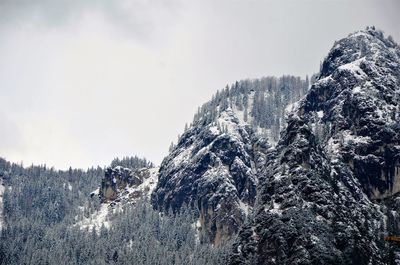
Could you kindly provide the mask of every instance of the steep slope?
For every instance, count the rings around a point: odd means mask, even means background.
[[[278,144],[275,151],[271,153],[259,181],[260,190],[253,217],[240,232],[230,264],[386,264],[388,253],[382,236],[388,231],[400,233],[399,227],[386,222],[387,218],[398,214],[390,203],[378,204],[380,200],[398,201],[399,181],[400,137],[399,133],[400,75],[400,48],[390,39],[384,39],[382,32],[369,28],[350,35],[336,43],[323,63],[317,82],[312,86],[305,99],[300,101],[296,110],[291,116]]]
[[[279,131],[280,125],[283,121],[283,113],[286,106],[299,98],[307,88],[307,82],[293,77],[284,77],[280,79],[274,78],[266,78],[259,80],[238,82],[229,89],[217,94],[212,100],[204,105],[196,116],[193,123],[184,133],[177,144],[163,161],[160,167],[158,184],[152,196],[152,203],[155,208],[162,211],[169,211],[170,207],[176,213],[184,204],[198,210],[200,229],[200,241],[205,242],[210,242],[216,245],[220,245],[231,237],[243,223],[255,202],[256,194],[258,165],[265,163],[265,154],[270,147],[274,137]],[[269,108],[263,108],[267,102],[271,103]]]
[[[248,210],[254,203],[256,192],[257,179],[255,175],[256,170],[254,162],[257,158],[262,159],[261,155],[257,153],[256,148],[258,147],[256,137],[249,127],[241,126],[238,119],[231,110],[227,110],[217,119],[221,127],[227,128],[226,132],[221,130],[217,125],[213,123],[206,126],[192,126],[181,138],[177,148],[164,160],[160,168],[159,184],[153,196],[153,204],[155,208],[167,211],[170,207],[176,212],[183,204],[187,204],[193,208],[200,210],[201,240],[210,239],[213,243],[218,244],[227,239],[244,220]],[[264,148],[261,141],[259,147]]]

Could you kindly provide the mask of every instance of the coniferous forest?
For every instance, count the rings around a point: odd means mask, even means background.
[[[4,180],[5,189],[4,196],[4,217],[6,225],[3,229],[0,239],[0,264],[194,264],[224,264],[229,244],[222,248],[217,249],[205,244],[199,244],[195,229],[193,229],[194,217],[192,210],[184,209],[178,214],[161,214],[153,209],[147,199],[140,200],[134,207],[129,205],[113,216],[113,225],[108,229],[103,226],[99,229],[83,230],[77,224],[80,220],[96,209],[95,200],[91,200],[92,204],[88,206],[88,194],[97,187],[104,173],[103,168],[92,168],[85,171],[80,170],[58,171],[41,166],[32,166],[25,168],[21,165],[13,164],[1,159],[0,168],[0,173]],[[145,159],[131,158],[117,159],[112,162],[114,166],[121,164],[140,167],[149,163]]]

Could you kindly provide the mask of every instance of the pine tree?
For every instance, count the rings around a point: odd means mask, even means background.
[[[172,152],[175,147],[174,142],[171,142],[171,143],[168,150],[170,151],[168,152]]]

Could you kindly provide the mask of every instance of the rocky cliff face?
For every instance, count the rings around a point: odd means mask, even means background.
[[[93,228],[100,232],[101,227],[110,228],[116,213],[122,210],[124,206],[131,204],[135,205],[140,199],[149,198],[157,183],[158,179],[158,168],[130,168],[119,166],[110,166],[105,171],[105,173],[101,183],[101,186],[90,194],[91,199],[87,202],[90,204],[85,207],[89,209],[86,217],[76,223],[80,228],[91,232]],[[97,205],[93,211],[91,205]]]
[[[165,212],[171,209],[176,212],[185,204],[198,211],[200,227],[200,242],[210,242],[217,246],[221,245],[235,234],[253,208],[256,198],[259,167],[265,163],[266,155],[278,136],[280,128],[284,122],[285,107],[297,100],[304,94],[308,87],[308,80],[302,80],[298,77],[288,76],[278,77],[268,77],[252,80],[245,80],[238,82],[216,94],[211,101],[203,105],[195,116],[194,122],[182,136],[173,150],[163,161],[160,167],[158,185],[152,195],[152,203],[155,208]]]
[[[104,178],[102,180],[101,186],[99,191],[99,195],[102,203],[112,202],[116,203],[121,202],[133,202],[142,197],[143,196],[150,196],[150,195],[157,183],[157,175],[158,169],[156,168],[148,169],[150,168],[132,169],[126,168],[119,166],[114,167],[110,167],[106,169]]]
[[[390,39],[384,38],[382,33],[372,28],[352,34],[336,43],[323,63],[319,77],[305,98],[299,102],[298,107],[291,116],[276,148],[270,155],[260,177],[258,198],[253,216],[241,231],[235,246],[231,264],[388,264],[388,251],[382,237],[388,232],[400,234],[399,225],[396,219],[398,215],[400,140],[399,122],[400,88],[400,48]]]
[[[152,197],[152,202],[155,208],[166,211],[170,208],[176,212],[185,204],[199,210],[199,220],[201,225],[200,240],[208,240],[217,245],[228,239],[244,221],[249,209],[254,205],[257,181],[255,160],[263,159],[261,150],[266,147],[262,140],[256,137],[250,127],[241,125],[234,112],[230,109],[221,113],[217,121],[208,125],[197,124],[188,129],[181,138],[178,145],[163,162],[160,168],[159,183]]]

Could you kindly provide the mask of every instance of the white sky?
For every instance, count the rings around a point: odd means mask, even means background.
[[[0,156],[15,162],[42,164],[64,169],[70,166],[84,168],[97,165],[108,165],[114,157],[129,155],[143,156],[158,164],[167,153],[168,146],[191,120],[198,106],[209,100],[213,93],[236,80],[271,75],[291,74],[304,76],[318,71],[320,62],[336,40],[368,25],[376,26],[400,41],[400,1],[379,1],[317,0],[269,1],[243,0],[173,0],[169,1],[159,0],[86,0],[0,0]]]

